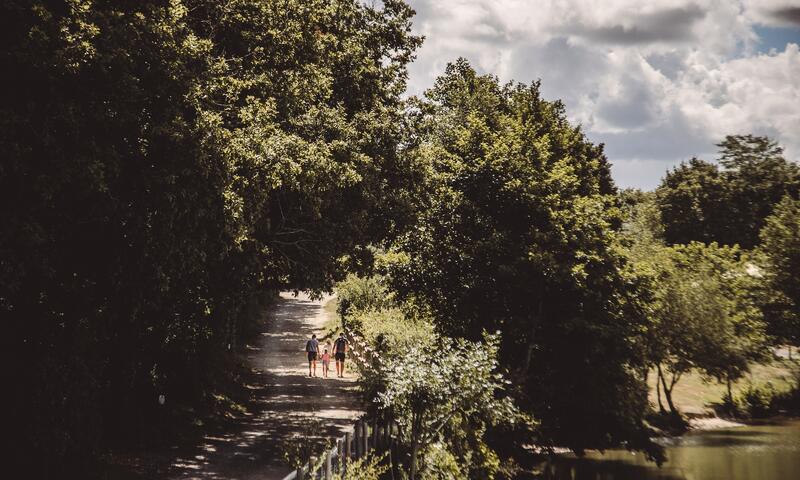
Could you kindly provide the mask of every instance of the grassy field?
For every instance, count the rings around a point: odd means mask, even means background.
[[[673,399],[678,409],[683,413],[696,414],[703,414],[711,411],[711,404],[720,402],[726,391],[726,386],[712,381],[705,381],[700,374],[693,372],[683,376],[675,387],[673,394]],[[733,389],[734,397],[750,385],[762,385],[769,382],[778,390],[788,390],[792,384],[793,380],[792,366],[798,363],[784,359],[778,359],[767,365],[755,365],[750,374],[735,384]],[[656,388],[656,374],[652,371],[649,378],[650,394],[650,402],[657,407]],[[662,402],[667,406],[662,393]]]

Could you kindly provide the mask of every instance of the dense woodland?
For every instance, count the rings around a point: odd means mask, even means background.
[[[0,104],[0,309],[4,322],[5,428],[13,442],[7,456],[33,478],[103,475],[102,456],[117,449],[152,448],[198,416],[213,413],[225,385],[236,381],[237,358],[255,317],[276,290],[339,291],[341,318],[375,344],[396,366],[363,372],[365,394],[407,426],[403,461],[391,467],[414,478],[512,478],[525,469],[523,445],[585,449],[623,446],[662,460],[662,450],[650,441],[656,423],[679,414],[670,393],[689,370],[728,385],[771,357],[773,345],[800,345],[800,169],[771,138],[735,133],[720,140],[718,159],[693,159],[668,171],[655,192],[617,189],[604,151],[568,120],[563,103],[542,99],[537,82],[503,84],[456,58],[421,99],[405,97],[406,68],[423,39],[410,34],[413,12],[400,0],[368,5],[354,1],[259,0],[69,1],[0,3],[0,66],[7,74]],[[648,402],[647,379],[658,377],[658,406]],[[799,395],[790,391],[778,400],[796,408]],[[729,390],[727,402],[734,413],[738,402]]]

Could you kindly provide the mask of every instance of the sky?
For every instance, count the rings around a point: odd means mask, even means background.
[[[541,92],[546,99],[562,99],[571,121],[581,124],[591,142],[604,143],[616,183],[621,187],[655,188],[668,169],[695,156],[708,160],[717,159],[717,146],[725,135],[750,133],[774,137],[785,149],[786,158],[797,162],[800,158],[800,0],[408,0],[415,12],[413,32],[427,37],[409,71],[408,94],[421,95],[451,61],[464,56],[479,72],[496,75],[503,82],[512,80],[525,83],[541,79]]]

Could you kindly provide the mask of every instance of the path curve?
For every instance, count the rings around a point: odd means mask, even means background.
[[[362,412],[353,371],[348,371],[344,379],[337,379],[332,361],[330,378],[322,378],[321,361],[317,367],[318,378],[309,378],[304,349],[306,340],[314,333],[321,337],[328,315],[323,307],[331,297],[316,302],[302,294],[296,297],[289,293],[282,293],[277,303],[266,312],[261,333],[257,345],[249,345],[247,358],[252,374],[247,386],[252,392],[253,399],[246,414],[237,419],[227,434],[206,436],[191,455],[178,458],[171,467],[173,479],[263,480],[282,479],[291,469],[282,462],[281,443],[291,436],[309,432],[320,437],[340,436]],[[348,369],[354,366],[348,361]]]

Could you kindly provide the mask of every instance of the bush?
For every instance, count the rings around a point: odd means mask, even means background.
[[[742,393],[739,403],[745,411],[748,416],[754,418],[764,418],[774,413],[774,401],[777,395],[775,388],[771,383],[767,382],[766,384],[759,386],[750,384],[747,389]]]
[[[325,451],[331,447],[329,439],[320,438],[318,432],[323,431],[324,426],[321,420],[315,417],[311,417],[308,422],[303,424],[300,431],[293,436],[283,440],[279,447],[281,453],[284,461],[293,468],[298,468],[306,462],[312,457],[320,458]]]
[[[391,296],[382,276],[360,277],[349,273],[346,279],[336,284],[336,290],[338,297],[337,313],[341,316],[344,322],[348,323],[351,328],[358,329],[358,325],[349,323],[354,316],[361,312],[377,310],[390,307],[393,303]]]
[[[413,346],[429,344],[435,337],[434,329],[432,323],[419,319],[408,318],[398,307],[381,310],[371,310],[359,313],[352,317],[352,324],[359,326],[358,330],[369,343],[378,351],[391,357],[403,353]]]
[[[386,365],[376,378],[382,382],[377,401],[380,407],[390,412],[401,428],[399,439],[409,458],[411,478],[417,471],[421,478],[454,478],[493,478],[499,466],[499,458],[485,443],[485,434],[488,427],[500,424],[529,421],[527,417],[519,412],[511,399],[503,394],[507,382],[498,368],[497,355],[500,341],[498,335],[486,335],[483,342],[472,342],[441,337],[424,345],[413,346],[403,354],[403,360]],[[463,475],[453,473],[451,458],[456,460]]]
[[[345,474],[337,474],[333,476],[333,480],[380,480],[385,473],[389,471],[389,466],[385,462],[387,454],[379,456],[371,454],[354,461],[348,465],[347,470]]]
[[[800,367],[796,365],[793,372],[794,378],[793,386],[787,391],[777,393],[774,398],[772,403],[774,412],[786,412],[793,415],[800,413]]]

